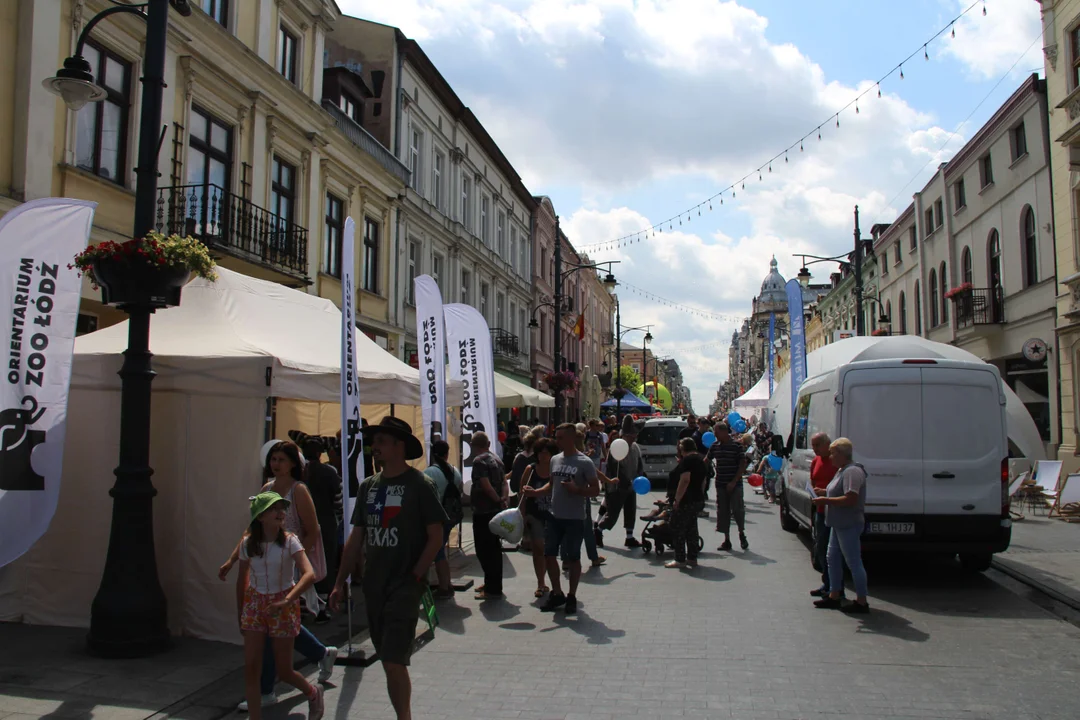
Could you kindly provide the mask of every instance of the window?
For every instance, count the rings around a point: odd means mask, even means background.
[[[275,155],[272,163],[271,211],[279,217],[279,232],[274,235],[282,239],[277,242],[284,244],[282,234],[288,232],[287,226],[291,224],[294,216],[296,171],[295,167]]]
[[[361,116],[360,111],[361,105],[354,100],[351,96],[344,92],[340,95],[339,102],[339,108],[355,122],[361,124]]]
[[[972,256],[969,248],[965,246],[962,251],[961,260],[961,265],[962,283],[973,284],[973,277]]]
[[[205,7],[207,14],[214,20],[224,27],[228,28],[229,0],[206,0]]]
[[[200,231],[216,234],[220,232],[219,222],[228,218],[224,208],[224,194],[230,187],[232,156],[232,129],[199,107],[193,104],[191,112],[187,169],[187,184],[199,187],[184,192],[189,197],[195,195],[197,204],[201,207],[196,208]]]
[[[420,262],[421,264],[421,246],[419,242],[414,241],[409,243],[408,250],[407,268],[408,276],[408,286],[406,290],[406,300],[407,304],[415,306],[415,280],[421,273]]]
[[[900,241],[898,240],[894,242],[894,264],[898,265],[902,264],[901,252],[901,248]],[[887,262],[886,264],[886,272],[887,270]]]
[[[298,84],[297,59],[298,38],[282,25],[279,29],[277,71],[292,83]]]
[[[463,170],[461,181],[461,202],[460,219],[466,230],[472,230],[470,196],[471,182],[465,175]]]
[[[327,192],[325,204],[325,224],[323,258],[323,272],[340,279],[342,273],[341,258],[344,225],[343,210],[343,201],[332,194]]]
[[[500,210],[496,216],[496,249],[497,255],[501,258],[505,258],[505,233],[506,213]]]
[[[936,229],[942,227],[944,222],[943,211],[943,202],[941,198],[939,198],[934,202],[935,221],[934,228]]]
[[[480,222],[481,240],[485,245],[489,245],[490,241],[489,224],[489,199],[486,195],[481,198]]]
[[[882,270],[881,272],[882,276],[886,276],[888,273],[888,250],[881,256],[880,263]]]
[[[940,307],[942,324],[949,320],[948,308],[948,302],[946,295],[948,288],[948,279],[946,263],[942,262],[940,266],[940,274],[939,272],[940,282],[941,303]]]
[[[899,326],[900,334],[907,334],[906,309],[906,297],[905,292],[901,291],[898,298]]]
[[[1011,138],[1012,160],[1015,161],[1028,154],[1028,150],[1026,140],[1025,124],[1021,122],[1010,131]]]
[[[966,193],[964,180],[961,176],[954,185],[955,201],[956,207],[958,210],[966,207]]]
[[[909,248],[912,252],[917,249],[917,230],[914,224],[909,230]]]
[[[1072,65],[1071,70],[1071,79],[1070,90],[1080,87],[1080,25],[1069,32],[1070,42],[1071,61]]]
[[[497,293],[496,298],[496,307],[495,328],[506,329],[505,320],[505,309],[506,299],[504,293]]]
[[[433,186],[432,190],[433,194],[432,201],[436,208],[441,210],[443,207],[443,179],[445,156],[439,152],[434,153],[433,174]]]
[[[519,257],[519,272],[522,277],[529,278],[528,255],[528,235],[523,235],[518,249]]]
[[[489,320],[488,309],[489,284],[485,282],[481,282],[480,287],[480,307],[478,308],[482,316],[487,320]]]
[[[76,166],[119,184],[124,184],[126,169],[126,157],[129,110],[131,105],[130,88],[131,65],[118,56],[92,41],[87,41],[84,47],[83,56],[90,65],[94,74],[95,82],[107,92],[103,102],[90,103],[77,112]]]
[[[992,229],[988,237],[987,246],[988,268],[988,278],[990,289],[1001,287],[1001,255],[999,235],[997,229]]]
[[[981,188],[985,188],[993,183],[994,181],[991,155],[988,153],[979,160]]]
[[[520,329],[521,351],[525,354],[528,350],[528,344],[526,341],[529,336],[527,332],[527,326],[525,317],[526,313],[524,309],[520,308],[518,310],[518,323],[517,327]]]
[[[408,161],[412,186],[417,192],[422,192],[422,187],[421,177],[422,171],[422,155],[423,133],[414,128],[410,134],[410,141]]]
[[[508,250],[509,256],[509,261],[514,272],[520,274],[518,263],[518,237],[517,228],[511,225],[510,232],[510,241]]]
[[[363,281],[362,286],[363,290],[373,293],[378,293],[379,255],[379,224],[369,218],[365,217],[365,224],[363,250]]]
[[[547,248],[541,248],[541,260],[540,264],[541,268],[541,276],[543,280],[547,281],[547,269],[548,265],[547,258]]]
[[[811,398],[810,394],[799,397],[796,409],[795,426],[795,447],[798,449],[808,449],[810,437],[808,416],[810,411]]]
[[[930,309],[930,328],[936,327],[939,323],[938,300],[938,292],[937,275],[936,270],[931,269],[928,277],[929,295],[928,302]]]
[[[1023,240],[1023,257],[1024,287],[1029,287],[1038,283],[1037,247],[1037,236],[1035,215],[1031,207],[1027,205],[1023,212],[1023,228],[1022,232]]]
[[[922,321],[921,310],[922,306],[920,288],[920,284],[917,280],[915,283],[913,296],[914,298],[914,320],[915,334],[920,335],[922,334]]]
[[[472,305],[471,284],[471,273],[466,270],[461,270],[461,285],[460,292],[462,304]]]
[[[510,329],[513,335],[519,336],[519,328],[517,324],[517,304],[512,301],[509,304],[509,317]]]
[[[927,208],[924,213],[924,237],[929,237],[935,230],[934,221],[933,208]]]
[[[444,295],[442,283],[443,265],[443,257],[437,254],[433,254],[431,259],[432,261],[431,266],[432,264],[431,276],[440,290],[440,295]]]

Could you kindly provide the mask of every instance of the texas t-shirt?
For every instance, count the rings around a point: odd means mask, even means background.
[[[354,526],[365,530],[366,559],[363,580],[363,589],[366,595],[385,597],[412,580],[412,574],[427,541],[427,526],[434,524],[444,527],[448,520],[433,485],[421,471],[410,468],[400,475],[389,477],[380,472],[364,481],[361,486],[351,521]]]
[[[567,480],[583,490],[597,478],[597,470],[591,459],[581,453],[570,455],[560,453],[552,458],[550,463],[551,471],[552,493],[551,514],[558,519],[571,519],[584,520],[586,516],[586,496],[571,494],[561,483]]]

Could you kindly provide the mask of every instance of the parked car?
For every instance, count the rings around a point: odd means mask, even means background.
[[[805,381],[799,391],[789,443],[790,461],[781,497],[780,519],[785,530],[813,529],[809,471],[813,457],[810,440],[818,431],[853,441],[854,459],[867,469],[864,550],[912,553],[958,554],[964,568],[981,571],[988,568],[993,554],[1007,550],[1011,536],[1008,491],[1008,447],[1006,421],[1006,399],[998,370],[990,364],[942,359],[893,359],[849,363]]]
[[[687,428],[687,421],[674,417],[648,419],[644,422],[644,426],[640,429],[637,441],[640,448],[646,476],[654,483],[666,484],[669,476],[677,464],[677,445],[680,432]]]

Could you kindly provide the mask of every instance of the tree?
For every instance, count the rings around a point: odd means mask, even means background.
[[[629,366],[624,365],[619,368],[618,375],[618,383],[616,387],[620,386],[628,392],[632,393],[643,384],[639,373]]]

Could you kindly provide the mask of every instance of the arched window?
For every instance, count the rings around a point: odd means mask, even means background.
[[[1001,256],[1000,241],[997,229],[992,229],[989,234],[987,242],[988,274],[988,284],[991,289],[1000,288],[1002,285]]]
[[[890,325],[892,324],[893,316],[891,302],[891,300],[887,300],[885,304],[884,311],[885,316],[888,320]],[[890,334],[892,334],[890,326]]]
[[[1026,206],[1022,214],[1023,262],[1024,287],[1030,287],[1038,282],[1037,245],[1037,238],[1035,214],[1030,206]]]
[[[962,251],[961,261],[962,271],[962,283],[974,284],[973,275],[972,256],[969,247],[965,246]]]
[[[922,334],[922,330],[923,322],[921,313],[922,305],[920,287],[919,281],[916,281],[914,287],[914,320],[915,334],[920,335]]]
[[[929,293],[928,302],[930,314],[929,321],[930,321],[929,328],[934,328],[939,324],[938,301],[939,296],[936,270],[931,269],[928,278]]]
[[[898,306],[899,316],[899,330],[900,334],[907,334],[906,309],[906,297],[904,292],[901,292],[899,296]]]
[[[946,263],[942,261],[940,268],[941,318],[942,323],[947,322],[949,318],[948,311],[948,306],[949,300],[945,297],[948,290],[948,280]]]

